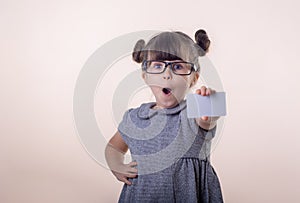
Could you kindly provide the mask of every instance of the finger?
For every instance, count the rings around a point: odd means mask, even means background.
[[[125,177],[120,180],[128,185],[131,185],[131,182]]]
[[[132,173],[136,174],[138,171],[136,168],[131,168],[128,170],[131,174]]]
[[[206,90],[206,95],[210,95],[211,94],[211,90],[212,89],[208,88]]]
[[[197,89],[195,93],[197,94],[201,94],[201,89]]]
[[[206,95],[211,95],[215,93],[216,93],[216,91],[210,88],[207,88],[206,91]]]
[[[133,167],[137,166],[137,162],[135,161],[130,162],[128,165],[131,167]]]
[[[137,177],[137,174],[128,173],[130,174],[125,174],[127,178],[133,178]]]
[[[203,86],[201,88],[201,93],[199,93],[203,96],[205,96],[206,92],[206,88],[207,87]]]

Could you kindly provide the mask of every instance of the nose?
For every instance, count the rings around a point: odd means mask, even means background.
[[[169,80],[173,77],[172,76],[171,70],[168,66],[165,71],[163,73],[163,79]]]
[[[163,76],[163,79],[167,79],[168,80],[172,78],[169,76]]]

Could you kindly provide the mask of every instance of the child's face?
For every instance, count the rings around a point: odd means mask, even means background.
[[[144,71],[142,75],[146,83],[151,89],[156,99],[156,106],[163,108],[170,108],[175,106],[181,102],[184,98],[191,86],[195,84],[199,76],[199,73],[194,71],[189,75],[175,75],[172,71],[168,66],[164,72],[159,74],[149,74]],[[171,62],[170,60],[165,62]],[[179,60],[174,60],[177,61]]]

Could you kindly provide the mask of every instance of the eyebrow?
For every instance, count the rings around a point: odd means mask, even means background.
[[[183,60],[151,60],[149,61],[154,61],[167,62],[186,62]]]

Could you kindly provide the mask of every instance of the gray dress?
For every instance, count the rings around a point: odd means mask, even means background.
[[[138,174],[137,178],[128,178],[132,185],[128,185],[124,184],[119,200],[120,203],[151,202],[180,202],[191,203],[195,202],[212,203],[218,203],[223,202],[221,187],[217,175],[210,162],[210,151],[211,141],[214,136],[216,131],[216,127],[208,131],[198,126],[194,119],[187,118],[186,107],[186,101],[182,101],[180,104],[173,108],[155,110],[151,108],[156,104],[154,102],[142,104],[139,108],[129,109],[124,115],[123,119],[118,128],[122,137],[128,146],[132,156],[132,160],[137,161]]]

